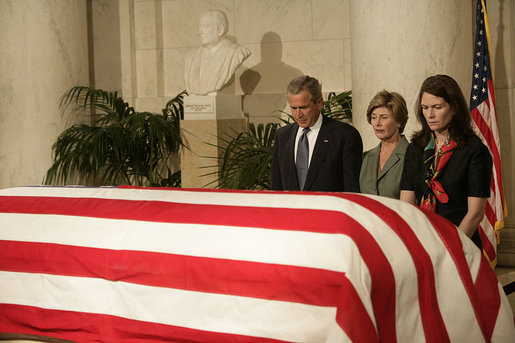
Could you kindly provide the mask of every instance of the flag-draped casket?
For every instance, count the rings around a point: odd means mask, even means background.
[[[491,268],[471,241],[443,218],[397,200],[351,193],[304,193],[122,188],[50,187],[22,187],[0,190],[0,332],[40,335],[82,342],[362,342],[511,342],[514,338],[513,316],[506,297]]]

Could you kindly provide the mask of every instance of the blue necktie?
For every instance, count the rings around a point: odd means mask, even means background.
[[[309,126],[308,128],[304,128],[298,142],[297,152],[296,159],[296,166],[300,190],[303,190],[308,170],[309,152],[309,145],[308,140],[306,135],[310,130]]]

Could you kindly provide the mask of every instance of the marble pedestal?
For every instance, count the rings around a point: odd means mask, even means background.
[[[184,98],[184,118],[181,122],[181,136],[189,149],[183,149],[181,153],[181,175],[183,188],[198,188],[202,187],[213,188],[217,187],[218,157],[223,156],[223,148],[229,135],[234,137],[236,133],[246,130],[248,122],[242,111],[241,96],[237,95],[208,95],[204,96],[189,96]]]

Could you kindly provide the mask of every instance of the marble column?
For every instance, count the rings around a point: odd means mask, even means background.
[[[414,1],[392,0],[351,0],[351,38],[353,113],[353,123],[363,135],[364,149],[368,150],[379,143],[366,119],[365,111],[371,98],[380,90],[397,91],[405,97],[409,112],[409,119],[405,132],[409,138],[413,131],[419,129],[414,112],[414,105],[417,94],[424,79],[435,74],[448,74],[458,81],[466,98],[468,98],[471,83],[473,34],[472,23],[472,2],[460,0],[422,0]]]
[[[0,102],[0,188],[41,183],[51,162],[51,147],[59,134],[65,127],[68,118],[62,116],[57,106],[62,94],[73,86],[89,84],[87,21],[87,12],[86,1],[55,0],[51,1],[16,0],[1,0],[0,5]]]

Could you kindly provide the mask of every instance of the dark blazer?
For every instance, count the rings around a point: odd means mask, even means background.
[[[331,119],[327,117],[323,117],[322,125],[318,134],[303,191],[353,192],[359,192],[359,177],[362,159],[363,148],[361,136],[357,130],[351,125]],[[297,123],[292,123],[277,130],[274,139],[274,154],[272,164],[272,190],[299,190],[299,186],[294,157],[294,147],[296,135],[299,127]]]

